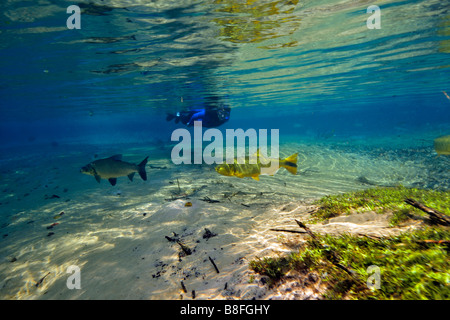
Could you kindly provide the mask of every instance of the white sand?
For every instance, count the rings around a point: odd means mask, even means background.
[[[306,221],[311,208],[308,203],[313,199],[323,195],[383,185],[432,186],[434,182],[448,185],[449,175],[444,158],[434,158],[430,147],[402,157],[396,157],[394,151],[372,149],[365,153],[358,149],[353,151],[334,146],[290,143],[282,146],[281,151],[285,156],[298,151],[300,174],[294,177],[283,169],[274,177],[263,176],[260,181],[219,176],[210,165],[174,166],[167,157],[157,156],[154,148],[124,148],[124,160],[138,162],[150,154],[149,165],[163,167],[167,169],[147,168],[149,181],[145,182],[136,177],[133,183],[122,177],[114,188],[105,180],[99,185],[93,177],[80,174],[78,168],[94,159],[87,158],[96,153],[103,156],[119,153],[114,147],[99,149],[93,147],[82,152],[68,151],[61,147],[44,159],[39,159],[31,154],[17,155],[14,162],[7,158],[2,159],[1,213],[0,286],[0,299],[191,299],[193,289],[197,299],[218,299],[317,298],[317,292],[305,290],[284,297],[279,291],[271,292],[248,268],[248,263],[252,258],[287,253],[303,239],[302,235],[273,232],[269,228],[296,229],[294,218]],[[399,230],[387,228],[385,219],[369,213],[356,219],[339,217],[325,225],[310,225],[315,232],[363,232],[375,234],[388,234]],[[81,271],[81,289],[68,290],[66,283],[69,276],[66,272],[70,265],[77,265]],[[192,254],[180,257],[181,246],[168,240],[165,236],[181,241],[192,250]],[[208,239],[203,238],[206,228],[217,235]],[[219,202],[214,204],[202,201],[206,196]],[[208,257],[214,260],[220,272],[216,272]],[[189,199],[170,200],[187,194]],[[184,207],[187,200],[193,203],[192,207]],[[63,210],[64,214],[58,219],[53,218]],[[187,289],[187,293],[182,291],[181,280]],[[60,223],[51,229],[46,228],[56,222]],[[46,276],[38,287],[34,284]],[[54,194],[61,198],[48,199]]]

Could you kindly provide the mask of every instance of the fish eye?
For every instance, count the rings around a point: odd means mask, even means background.
[[[224,168],[222,166],[218,166],[215,168],[218,173],[219,171],[219,173],[224,171]]]
[[[91,170],[91,166],[87,165],[88,166],[84,166],[79,170],[82,172],[90,172]]]

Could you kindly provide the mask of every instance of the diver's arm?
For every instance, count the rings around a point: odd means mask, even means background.
[[[194,111],[198,111],[193,114],[190,119],[187,123],[188,126],[192,123],[197,120],[202,120],[202,119],[205,115],[205,109],[199,109],[201,110],[196,110]]]

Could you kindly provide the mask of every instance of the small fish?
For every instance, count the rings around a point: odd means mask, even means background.
[[[62,215],[64,215],[64,211],[61,212],[53,217],[54,219],[58,219],[61,218]]]
[[[96,180],[100,183],[101,179],[108,179],[111,185],[115,185],[118,177],[127,176],[132,182],[135,173],[138,172],[141,178],[145,181],[147,180],[147,175],[145,169],[147,163],[148,157],[147,157],[138,165],[122,161],[122,155],[118,154],[108,158],[96,160],[85,166],[81,168],[81,173],[92,175],[94,176]]]
[[[235,159],[234,164],[228,164],[226,163],[216,166],[215,170],[220,174],[227,176],[235,176],[241,178],[246,177],[250,177],[259,182],[259,175],[269,175],[273,176],[279,169],[279,168],[283,167],[288,170],[291,174],[296,175],[297,173],[297,158],[298,152],[284,159],[278,159],[278,165],[271,166],[271,163],[276,159],[268,159],[262,163],[261,163],[260,159],[263,157],[258,152],[252,157],[257,157],[256,163],[251,163],[249,160],[251,159],[246,159],[245,163],[241,164]]]
[[[47,229],[51,229],[55,226],[59,225],[59,223],[54,223],[49,226],[47,226]]]
[[[446,135],[448,136],[442,136],[434,140],[434,148],[438,155],[450,155],[450,135]]]
[[[52,199],[56,199],[61,197],[55,194],[54,194],[51,196],[45,195],[44,198],[45,200]]]

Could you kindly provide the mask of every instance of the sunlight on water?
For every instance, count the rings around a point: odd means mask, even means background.
[[[368,29],[370,0],[177,0],[78,0],[81,11],[81,29],[67,28],[69,0],[49,1],[8,0],[0,2],[0,141],[0,242],[0,299],[190,299],[194,289],[198,299],[248,299],[263,297],[257,284],[250,284],[248,264],[252,258],[291,252],[287,238],[271,231],[274,226],[284,228],[295,219],[309,217],[313,201],[323,196],[377,187],[400,186],[448,191],[450,187],[448,143],[445,137],[434,144],[437,137],[450,135],[450,29],[449,0],[375,1],[381,12],[380,29]],[[203,153],[207,144],[202,133],[198,136],[177,118],[177,113],[220,106],[227,119],[218,128],[224,136],[227,129],[279,129],[281,160],[298,152],[297,175],[282,168],[273,176],[244,177],[219,175],[211,164],[174,165],[172,151],[177,142],[171,136],[176,129],[184,129]],[[147,181],[128,173],[119,175],[114,185],[95,171],[81,175],[80,168],[119,153],[132,169],[148,155]],[[82,287],[78,290],[67,289],[67,269],[73,265],[81,267]],[[376,225],[373,232],[389,234],[399,230]],[[352,222],[333,222],[336,229],[357,225]],[[220,272],[216,272],[210,261],[216,262]]]
[[[340,101],[355,103],[359,100],[383,99],[398,96],[408,99],[408,95],[423,96],[435,95],[446,89],[448,59],[439,56],[447,53],[448,16],[444,14],[449,1],[382,1],[377,4],[382,8],[381,29],[371,30],[366,27],[368,1],[225,1],[190,2],[152,1],[131,2],[123,1],[97,1],[81,2],[83,25],[81,30],[69,31],[56,22],[64,19],[64,3],[14,8],[14,0],[4,4],[2,68],[11,68],[10,60],[25,61],[14,65],[18,67],[5,84],[11,93],[22,101],[18,89],[36,82],[47,88],[44,95],[37,90],[27,93],[40,96],[38,108],[52,115],[48,105],[55,105],[54,110],[87,111],[102,105],[104,112],[129,112],[135,110],[181,108],[180,97],[184,97],[184,104],[195,103],[198,96],[229,95],[233,107],[278,107],[291,104],[300,111],[316,102],[335,104]],[[42,44],[47,45],[45,55],[28,54],[39,50]],[[26,116],[17,106],[13,112]],[[62,84],[58,79],[72,79]]]

